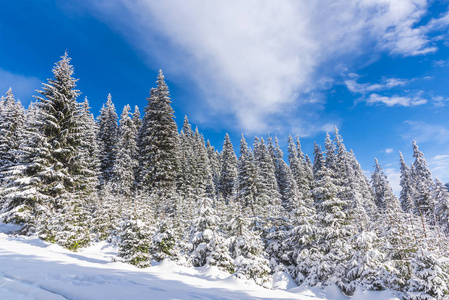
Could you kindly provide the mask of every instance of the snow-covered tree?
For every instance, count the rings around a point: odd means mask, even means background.
[[[418,253],[412,260],[411,264],[412,272],[412,276],[407,283],[408,287],[407,289],[409,299],[446,299],[449,295],[449,261],[447,257],[442,257],[436,253],[428,252],[423,253]]]
[[[254,218],[261,210],[261,206],[268,203],[259,203],[258,193],[259,181],[259,176],[257,168],[254,162],[253,155],[248,147],[245,139],[242,134],[240,146],[240,155],[238,163],[237,188],[237,194],[238,200],[241,204],[244,209],[247,210]]]
[[[207,154],[209,159],[211,171],[212,173],[214,185],[216,189],[216,193],[217,192],[219,181],[221,169],[220,160],[220,156],[219,154],[212,145],[211,145],[209,140],[207,140],[206,146],[207,150]]]
[[[139,164],[136,158],[137,149],[136,140],[137,131],[134,123],[130,116],[130,109],[129,105],[126,105],[123,110],[120,120],[119,134],[118,136],[116,156],[112,171],[113,177],[112,185],[117,194],[126,197],[130,197],[134,193],[135,181],[135,170]]]
[[[73,78],[73,68],[70,64],[70,59],[66,53],[53,69],[53,78],[43,85],[43,90],[37,91],[42,95],[37,97],[38,102],[32,107],[32,115],[21,149],[21,164],[15,168],[15,178],[7,190],[7,195],[9,210],[13,212],[9,217],[10,221],[25,223],[25,231],[37,230],[43,238],[60,243],[68,248],[75,249],[88,243],[90,238],[87,233],[86,214],[85,210],[88,199],[81,198],[83,191],[86,187],[82,179],[83,175],[89,172],[87,164],[83,163],[82,146],[82,126],[78,105],[76,101],[79,91],[75,89],[77,80]]]
[[[343,278],[339,281],[344,284],[344,291],[349,294],[352,294],[358,287],[369,290],[376,291],[387,289],[388,268],[391,267],[386,259],[386,254],[381,251],[379,247],[382,241],[374,231],[364,230],[354,235],[350,240],[354,253],[345,266],[346,271],[342,274]]]
[[[436,223],[440,227],[437,229],[441,231],[447,236],[449,236],[449,192],[445,185],[437,178],[435,180],[434,198],[436,203],[435,214],[436,219],[437,217]]]
[[[171,218],[162,219],[158,222],[155,233],[152,238],[151,245],[149,251],[152,258],[153,259],[159,262],[167,258],[175,261],[179,259],[179,250],[176,238],[176,234],[173,228],[173,224]]]
[[[218,227],[220,220],[212,206],[212,201],[207,198],[202,198],[199,203],[196,215],[192,222],[190,230],[190,241],[191,247],[190,256],[193,266],[199,267],[207,265],[210,266],[217,266],[218,268],[231,273],[234,271],[233,262],[229,254],[229,247],[228,243],[218,229]]]
[[[259,139],[261,140],[256,140],[254,144],[254,157],[255,163],[258,169],[260,185],[259,183],[259,197],[267,199],[260,202],[264,203],[268,203],[269,206],[264,210],[266,211],[275,212],[279,210],[281,203],[281,196],[276,178],[276,170],[271,157],[265,144],[263,138]]]
[[[423,154],[419,149],[415,141],[413,141],[413,149],[414,153],[413,156],[415,159],[413,166],[414,166],[414,170],[412,174],[413,178],[413,182],[415,187],[415,213],[421,214],[426,218],[433,224],[433,214],[435,207],[435,202],[432,196],[433,192],[433,182],[431,173],[427,166],[427,164]]]
[[[353,254],[353,250],[349,241],[356,231],[352,221],[351,212],[347,209],[349,204],[338,197],[340,191],[338,186],[333,183],[333,172],[323,165],[316,175],[315,180],[315,187],[313,192],[318,214],[317,218],[318,234],[319,236],[317,246],[320,251],[315,264],[310,271],[307,282],[314,284],[321,282],[324,284],[334,283],[338,284],[341,288],[345,288],[346,282],[341,281],[342,276],[346,271],[344,267]]]
[[[383,211],[387,210],[390,211],[397,211],[400,209],[400,205],[390,186],[388,182],[387,177],[384,172],[377,159],[375,159],[375,169],[371,176],[371,180],[373,188],[375,198],[375,202],[379,210]]]
[[[19,162],[19,147],[23,138],[23,132],[25,124],[25,112],[20,102],[15,100],[14,96],[10,87],[3,98],[2,96],[0,115],[0,185],[2,182],[2,178],[7,175],[5,172]]]
[[[106,105],[103,105],[98,118],[98,124],[99,128],[98,133],[98,140],[100,151],[100,160],[101,164],[100,183],[103,185],[111,180],[113,176],[112,171],[116,155],[116,148],[118,132],[118,128],[117,121],[118,117],[116,111],[114,103],[113,105],[111,94],[109,94],[107,100]]]
[[[150,252],[152,232],[150,225],[139,219],[132,218],[127,220],[123,228],[120,236],[121,240],[119,246],[119,253],[118,253],[120,260],[134,265],[140,268],[143,268],[151,266],[151,258]]]
[[[178,137],[177,126],[174,120],[174,112],[172,108],[168,86],[165,82],[163,73],[160,69],[157,79],[157,88],[151,89],[142,123],[141,130],[139,134],[140,158],[140,170],[141,186],[150,193],[157,195],[156,214],[165,211],[170,214],[174,212],[175,194],[176,181],[178,174]]]
[[[231,248],[231,255],[234,260],[235,270],[235,275],[239,278],[249,280],[253,280],[259,285],[267,287],[271,287],[271,276],[269,276],[270,270],[268,261],[265,257],[263,242],[258,233],[249,229],[250,224],[250,220],[242,215],[238,215],[231,221],[229,225]]]
[[[228,202],[230,197],[234,196],[235,192],[235,183],[237,179],[237,158],[234,151],[230,138],[228,134],[226,134],[221,155],[221,169],[219,183],[218,188],[218,192],[222,195],[224,199]]]
[[[403,211],[411,213],[415,212],[413,196],[414,194],[414,189],[411,176],[412,176],[411,172],[406,163],[401,152],[400,153],[400,163],[401,177],[400,184],[401,188],[400,197],[400,201]]]
[[[80,153],[82,157],[82,162],[85,166],[85,172],[80,175],[84,185],[83,192],[81,197],[87,198],[93,195],[95,196],[99,185],[99,181],[98,179],[100,168],[99,153],[99,149],[96,138],[98,131],[97,125],[95,122],[94,116],[90,113],[90,109],[88,99],[86,97],[80,108],[79,116],[81,120],[81,138]]]

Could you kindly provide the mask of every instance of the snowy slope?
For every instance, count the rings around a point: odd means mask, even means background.
[[[56,245],[44,242],[35,237],[15,236],[9,233],[14,227],[0,223],[0,299],[140,299],[305,299],[309,300],[320,299],[332,299],[343,300],[349,298],[341,294],[336,287],[330,287],[325,291],[319,288],[311,288],[297,287],[285,273],[275,274],[275,286],[284,290],[277,289],[269,290],[260,287],[251,282],[243,281],[213,268],[193,269],[179,266],[169,261],[164,261],[159,265],[144,269],[139,269],[133,266],[112,261],[118,250],[105,242],[99,243],[75,253]],[[395,299],[390,292],[377,293],[371,292],[359,292],[352,299]]]

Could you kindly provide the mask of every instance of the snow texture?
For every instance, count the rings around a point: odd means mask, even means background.
[[[111,262],[117,255],[117,248],[106,242],[100,242],[76,252],[72,252],[57,245],[45,242],[35,237],[15,236],[12,232],[20,228],[6,224],[0,224],[0,299],[48,299],[52,300],[67,299],[215,299],[326,299],[345,300],[350,298],[343,295],[336,286],[329,286],[324,289],[317,287],[310,288],[305,286],[297,287],[292,278],[285,273],[279,272],[274,274],[274,289],[270,290],[261,287],[250,281],[244,281],[219,270],[215,267],[189,268],[180,266],[166,259],[159,264],[152,262],[153,267],[142,269],[120,262]],[[377,292],[357,291],[353,299],[374,299],[378,300],[397,299],[389,292]]]

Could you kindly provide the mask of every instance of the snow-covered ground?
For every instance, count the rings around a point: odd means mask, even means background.
[[[139,269],[128,264],[111,261],[117,254],[117,249],[104,241],[74,253],[57,245],[47,243],[35,237],[14,236],[10,232],[16,227],[0,223],[0,299],[108,299],[305,299],[309,300],[322,299],[344,300],[349,298],[340,293],[336,287],[318,288],[297,287],[288,275],[284,273],[275,274],[274,280],[275,289],[269,290],[258,286],[252,282],[240,280],[213,267],[193,269],[179,266],[169,261],[144,269]],[[390,292],[365,292],[359,291],[351,299],[373,299],[377,300],[396,299]]]

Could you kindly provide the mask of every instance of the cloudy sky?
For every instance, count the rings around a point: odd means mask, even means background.
[[[83,97],[87,96],[96,115],[110,92],[119,112],[126,103],[144,108],[150,87],[154,86],[158,69],[163,70],[170,88],[178,125],[186,115],[220,151],[225,133],[229,131],[236,149],[242,132],[250,141],[255,136],[277,135],[285,148],[288,133],[300,136],[306,153],[311,154],[314,140],[322,144],[325,133],[338,126],[348,149],[353,149],[365,170],[370,172],[376,156],[384,167],[397,191],[399,151],[402,151],[408,163],[412,163],[411,142],[414,138],[423,151],[434,174],[444,181],[449,181],[449,1],[400,0],[232,1],[205,1],[95,0],[37,1],[17,0],[3,2],[0,9],[0,94],[5,93],[9,86],[25,106],[32,100],[32,95],[51,74],[51,67],[67,49],[71,58]]]

